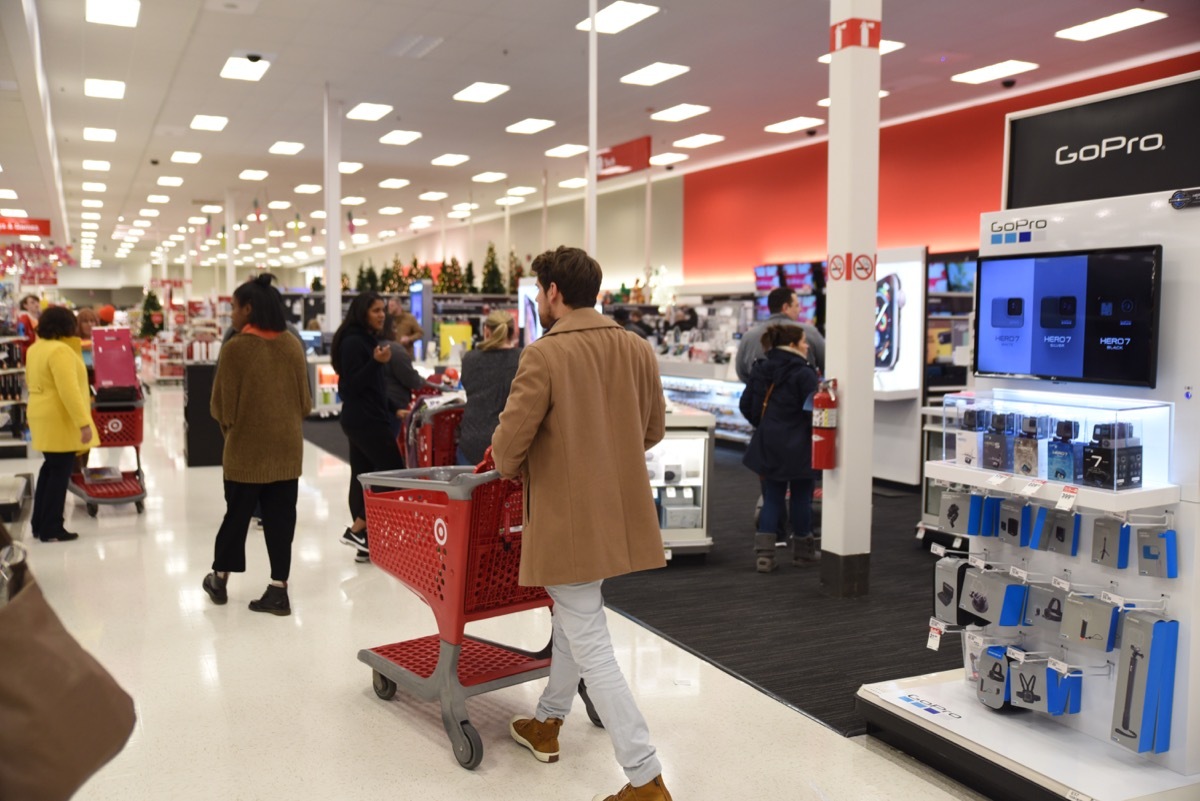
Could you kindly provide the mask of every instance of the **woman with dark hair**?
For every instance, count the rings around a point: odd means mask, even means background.
[[[429,385],[415,368],[409,350],[411,343],[407,346],[400,340],[399,320],[388,313],[385,317],[385,322],[380,338],[390,348],[390,359],[385,371],[385,382],[387,402],[390,414],[390,424],[393,438],[399,437],[403,417],[407,414],[413,391]]]
[[[296,518],[298,479],[302,471],[303,442],[302,423],[312,408],[305,357],[298,338],[286,334],[286,321],[281,294],[271,285],[272,275],[264,273],[238,287],[232,295],[232,318],[238,333],[221,349],[209,408],[225,437],[223,454],[224,492],[227,509],[215,539],[213,567],[201,585],[215,604],[226,604],[228,574],[246,569],[245,545],[249,523],[257,505],[261,505],[264,532],[272,576],[262,597],[249,603],[250,610],[283,616],[291,613],[287,588]]]
[[[338,388],[342,403],[340,422],[349,442],[351,475],[347,496],[353,524],[342,533],[341,541],[357,549],[356,561],[369,562],[369,545],[366,527],[364,494],[357,477],[363,473],[404,468],[404,461],[391,432],[391,423],[394,413],[389,411],[384,372],[392,357],[388,343],[379,341],[385,322],[384,300],[376,292],[361,292],[352,300],[344,322],[335,333],[331,346],[331,363],[339,378]]]
[[[75,315],[64,307],[50,307],[41,314],[37,340],[29,347],[26,360],[26,378],[29,394],[27,413],[33,448],[42,452],[44,459],[37,481],[31,524],[33,536],[44,542],[70,541],[79,536],[65,530],[63,517],[66,495],[77,454],[90,448],[98,437],[92,418],[86,370],[83,362]]]
[[[760,476],[763,496],[763,503],[755,536],[756,566],[758,572],[772,572],[775,568],[776,535],[789,487],[791,492],[790,515],[794,531],[794,565],[811,564],[819,559],[812,530],[812,500],[816,476],[811,464],[812,412],[808,400],[819,387],[818,375],[808,361],[808,345],[803,328],[793,325],[770,325],[762,336],[765,357],[754,362],[749,381],[740,399],[740,411],[755,429],[743,460],[744,464]]]
[[[474,464],[481,462],[498,424],[500,413],[504,410],[518,366],[521,351],[516,348],[516,325],[512,314],[502,309],[491,312],[482,325],[484,338],[477,350],[468,351],[462,358],[461,381],[467,396],[467,402],[459,428],[458,464]]]

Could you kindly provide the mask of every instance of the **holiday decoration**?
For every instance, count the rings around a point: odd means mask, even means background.
[[[494,243],[489,242],[484,264],[482,270],[482,278],[481,293],[487,295],[505,294],[504,283],[498,265]]]
[[[368,261],[368,265],[365,278],[368,291],[379,292],[380,283],[379,276],[372,264]]]
[[[449,262],[443,265],[438,278],[436,291],[445,294],[464,294],[467,290],[461,266],[456,257],[452,257]]]
[[[465,271],[464,278],[465,293],[473,294],[477,292],[475,284],[475,274],[473,265],[473,261],[468,261]]]
[[[139,332],[139,336],[143,338],[152,338],[163,329],[163,318],[162,305],[154,291],[148,290],[143,302]]]
[[[509,294],[517,295],[519,279],[524,276],[524,270],[522,262],[515,252],[515,250],[510,250],[509,256],[508,273]]]
[[[433,278],[431,265],[427,263],[423,265],[419,265],[416,255],[413,259],[412,269],[408,277],[409,283],[421,280],[432,280]]]

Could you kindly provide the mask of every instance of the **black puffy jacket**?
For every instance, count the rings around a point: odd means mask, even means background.
[[[804,410],[805,403],[819,387],[819,380],[815,369],[798,353],[775,347],[753,365],[749,382],[740,399],[740,409],[744,417],[756,428],[742,463],[760,476],[779,481],[812,477],[814,473],[811,463],[812,437],[812,412]],[[765,413],[762,408],[769,392]]]

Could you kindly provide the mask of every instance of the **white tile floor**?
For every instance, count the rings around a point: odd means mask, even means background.
[[[294,613],[285,618],[250,613],[245,604],[262,593],[268,577],[266,553],[256,529],[249,534],[249,573],[231,578],[229,604],[214,607],[199,586],[211,560],[213,536],[223,513],[220,468],[186,468],[183,453],[182,391],[157,387],[148,401],[143,457],[149,493],[144,516],[130,506],[103,507],[94,521],[72,495],[68,500],[68,527],[81,535],[75,543],[30,543],[32,567],[63,621],[135,697],[140,721],[128,747],[78,794],[80,801],[223,799],[591,799],[594,792],[614,792],[624,781],[604,732],[590,725],[580,703],[562,733],[562,761],[544,766],[509,740],[507,719],[533,709],[541,681],[476,697],[467,703],[471,719],[483,738],[485,753],[478,770],[462,770],[452,755],[437,705],[403,697],[381,702],[371,690],[369,670],[355,659],[359,649],[437,632],[431,614],[418,598],[373,565],[355,565],[352,550],[336,542],[346,522],[347,465],[306,443],[290,594]],[[609,615],[618,657],[651,726],[670,788],[677,801],[744,799],[836,801],[976,799],[983,798],[868,737],[846,739],[619,616]],[[542,610],[490,620],[470,628],[473,633],[530,648],[545,644],[549,616]],[[19,472],[24,465],[14,459],[3,464],[5,472]],[[105,451],[99,463],[113,463],[114,451]]]

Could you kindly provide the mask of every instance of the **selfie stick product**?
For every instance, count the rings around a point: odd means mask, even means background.
[[[1131,730],[1131,708],[1135,687],[1138,660],[1145,658],[1143,652],[1135,646],[1131,646],[1130,660],[1128,670],[1127,685],[1121,725],[1116,731],[1116,733],[1132,739],[1138,736],[1137,732]]]

